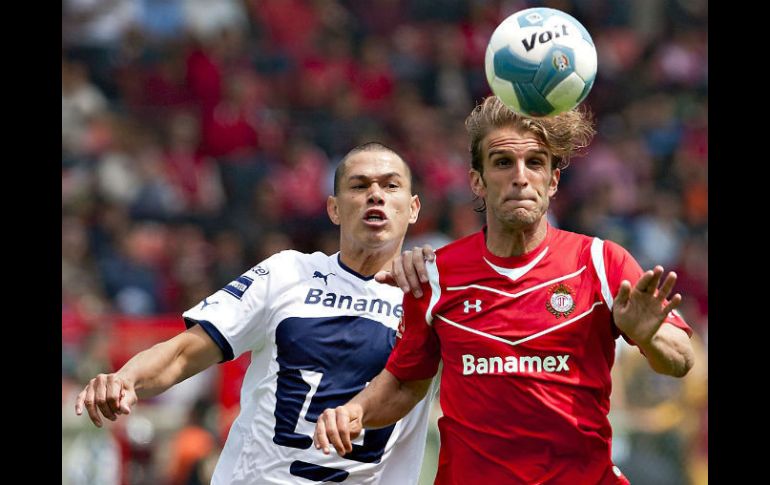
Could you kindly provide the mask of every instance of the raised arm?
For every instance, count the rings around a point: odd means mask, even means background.
[[[319,416],[314,436],[315,446],[326,454],[330,453],[329,443],[333,446],[341,457],[352,450],[352,440],[359,436],[363,428],[380,428],[394,423],[403,417],[419,402],[424,398],[433,378],[413,381],[401,381],[384,368],[381,373],[372,380],[370,384],[347,403],[334,409],[327,409]]]
[[[191,328],[168,340],[157,344],[135,355],[117,372],[109,374],[100,374],[93,378],[78,396],[75,407],[76,414],[81,415],[85,407],[92,422],[98,427],[102,426],[101,415],[114,422],[120,414],[129,414],[139,397],[144,398],[158,395],[174,385],[198,373],[222,360],[223,356],[219,348],[200,326],[196,325]]]
[[[622,281],[613,305],[613,316],[617,327],[636,343],[645,355],[652,369],[659,373],[679,377],[685,376],[694,363],[694,354],[689,337],[685,331],[671,324],[664,322],[665,318],[681,303],[681,295],[675,294],[670,301],[665,300],[676,282],[676,274],[670,271],[662,286],[658,288],[663,271],[662,266],[656,266],[654,270],[645,272],[633,287],[628,280]]]

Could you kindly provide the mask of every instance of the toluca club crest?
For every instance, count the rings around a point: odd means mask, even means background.
[[[575,304],[574,299],[574,291],[568,286],[564,284],[557,284],[548,289],[548,299],[546,303],[547,310],[558,318],[561,317],[566,317],[574,311]]]

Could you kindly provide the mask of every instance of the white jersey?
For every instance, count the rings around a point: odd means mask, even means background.
[[[213,476],[212,485],[298,484],[324,482],[351,484],[412,484],[418,481],[426,438],[431,391],[407,416],[394,425],[374,430],[366,430],[354,442],[353,451],[340,458],[334,450],[326,456],[312,444],[315,424],[322,411],[345,403],[366,386],[383,368],[394,345],[396,329],[402,313],[402,291],[398,288],[380,284],[371,277],[363,277],[340,262],[338,253],[330,256],[321,253],[305,254],[295,251],[282,251],[247,271],[226,286],[183,314],[188,327],[199,323],[221,348],[227,361],[251,351],[251,363],[244,378],[240,400],[240,413],[233,424]]]

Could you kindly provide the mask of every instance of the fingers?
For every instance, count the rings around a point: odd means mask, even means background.
[[[319,417],[316,426],[314,437],[314,441],[316,449],[320,449],[323,453],[328,455],[330,453],[329,448],[329,441],[327,437],[327,433],[325,424],[325,417],[326,409]]]
[[[404,293],[411,292],[415,298],[420,298],[423,294],[421,284],[428,281],[428,274],[425,261],[435,261],[435,254],[431,246],[426,244],[422,248],[416,247],[409,251],[405,251],[393,260],[391,272],[381,271],[375,274],[375,280],[381,283],[388,284],[392,286],[398,286]]]
[[[407,263],[404,261],[407,256],[410,258],[409,265],[411,265],[411,253],[407,251],[400,256],[397,256],[393,261],[391,274],[395,281],[397,286],[405,293],[410,291],[409,283],[404,273],[404,267]]]
[[[663,314],[667,316],[669,315],[669,313],[678,307],[682,300],[682,296],[677,292],[672,298],[667,305],[663,308]]]
[[[136,402],[137,398],[132,388],[121,379],[114,374],[99,374],[89,382],[77,398],[75,406],[76,415],[82,415],[84,409],[88,412],[89,418],[98,428],[103,426],[102,416],[114,422],[120,414],[130,414],[130,406]]]
[[[100,382],[95,387],[95,393],[94,391],[96,405],[103,416],[112,421],[116,421],[116,416],[107,403],[108,397],[108,386],[106,382]],[[100,375],[96,380],[103,380]]]
[[[337,427],[341,440],[342,445],[346,453],[352,451],[352,442],[350,434],[349,421],[349,415],[341,413],[337,413]]]
[[[319,417],[316,427],[316,447],[322,450],[324,454],[329,454],[330,450],[329,445],[333,446],[340,456],[344,456],[346,452],[352,450],[352,446],[349,436],[343,438],[338,427],[338,423],[342,420],[347,421],[349,418],[343,407],[339,407],[335,409],[326,409]],[[345,442],[347,442],[350,448],[346,449]]]
[[[638,281],[635,287],[637,291],[648,293],[653,293],[658,286],[663,269],[661,266],[657,266],[652,270],[646,271]]]
[[[97,410],[95,402],[94,383],[95,379],[92,379],[91,381],[84,391],[85,392],[84,399],[84,404],[90,418],[93,423],[98,427],[102,428],[102,421]]]
[[[125,389],[124,387],[119,403],[119,410],[121,414],[125,414],[127,415],[131,413],[131,407],[139,400],[133,388]]]
[[[650,282],[646,291],[650,293],[654,294],[658,287],[663,273],[663,266],[657,265],[653,270],[653,276]]]
[[[416,257],[414,262],[415,266],[419,279],[421,283],[425,283],[429,281],[426,265],[427,260],[431,262],[435,261],[435,253],[430,245],[426,244],[421,248],[415,248],[415,252],[420,251],[420,257]]]
[[[75,409],[76,415],[80,416],[82,413],[84,407],[84,403],[86,391],[86,389],[84,389],[84,390],[80,392],[76,400]]]
[[[326,420],[327,434],[331,444],[340,456],[344,456],[346,452],[343,442],[343,439],[340,435],[340,431],[337,426],[339,419],[339,409],[331,411],[338,411],[327,414],[325,413]]]
[[[352,441],[361,433],[360,418],[356,418],[354,423],[349,412],[344,406],[340,406],[334,409],[327,409],[320,415],[316,425],[314,437],[314,441],[316,449],[321,449],[323,453],[328,455],[330,452],[330,447],[333,446],[339,455],[343,456],[353,450],[353,445]]]
[[[394,277],[391,272],[382,270],[376,273],[374,276],[375,281],[392,286],[398,286]]]
[[[663,282],[662,286],[658,288],[663,272],[662,266],[658,265],[652,270],[645,272],[636,284],[636,290],[652,295],[657,299],[662,302],[666,299],[676,284],[677,276],[675,272],[669,272]]]
[[[119,380],[115,378],[114,374],[111,374],[106,377],[106,389],[107,387],[106,403],[111,412],[117,415],[121,414],[120,407],[120,403],[123,393],[122,385]]]
[[[667,298],[669,294],[672,290],[677,280],[677,276],[675,272],[670,272],[666,277],[662,286],[659,290],[657,295],[658,299],[662,301]]]
[[[435,252],[432,247],[428,244],[424,244],[423,249],[422,247],[425,260],[431,262],[435,261]]]
[[[623,280],[620,285],[616,296],[614,302],[614,306],[624,306],[628,300],[630,295],[631,289],[631,283],[627,280]]]
[[[405,251],[402,256],[404,268],[404,274],[407,280],[410,289],[415,298],[418,298],[422,296],[422,290],[416,267],[418,263],[422,265],[424,271],[424,262],[421,248],[415,248],[411,251]]]

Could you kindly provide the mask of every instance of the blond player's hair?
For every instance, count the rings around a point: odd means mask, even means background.
[[[483,175],[483,157],[481,142],[493,130],[508,126],[531,133],[544,143],[553,156],[551,169],[563,169],[569,165],[570,157],[589,145],[596,132],[594,128],[592,115],[587,108],[580,106],[555,116],[539,118],[530,118],[516,113],[509,108],[496,96],[489,96],[476,106],[465,121],[466,129],[470,137],[471,167]]]

